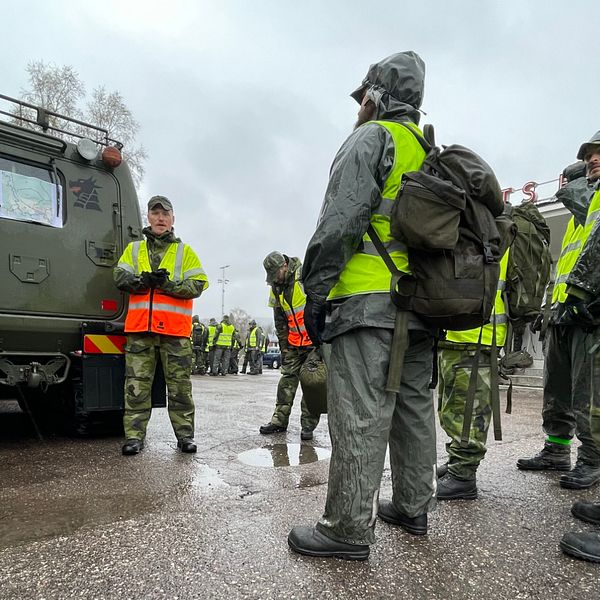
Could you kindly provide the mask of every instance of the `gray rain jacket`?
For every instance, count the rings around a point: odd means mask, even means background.
[[[322,302],[336,283],[347,263],[360,246],[369,225],[371,216],[379,205],[385,181],[393,166],[395,149],[392,137],[385,128],[367,122],[353,132],[338,151],[331,168],[329,181],[316,230],[308,245],[302,269],[305,294]],[[419,56],[411,52],[393,55],[371,67],[362,85],[352,96],[358,99],[364,89],[377,107],[376,120],[419,122],[419,110],[423,96],[425,66]],[[393,328],[396,310],[388,292],[358,295],[332,302],[330,316],[322,338],[327,341],[338,335],[359,327],[374,327]],[[412,312],[409,319],[409,329],[428,329]]]
[[[585,291],[591,296],[591,300],[596,299],[600,294],[600,228],[599,226],[600,220],[597,219],[590,234],[575,265],[571,271],[567,280],[567,292],[570,285]],[[600,181],[597,181],[592,192],[600,188]]]

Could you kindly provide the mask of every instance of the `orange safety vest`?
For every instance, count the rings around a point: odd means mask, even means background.
[[[299,274],[297,270],[295,280],[293,285],[292,300],[291,304],[288,303],[282,291],[276,298],[272,288],[271,291],[269,305],[274,308],[278,303],[286,315],[288,328],[288,343],[292,346],[300,347],[313,345],[305,326],[304,321],[304,312],[306,300],[302,285],[298,278]]]
[[[148,332],[181,337],[188,337],[192,326],[193,299],[177,298],[164,293],[157,289],[151,289],[145,292],[130,294],[128,311],[125,323],[125,333]],[[161,260],[160,267],[169,270],[169,280],[178,281],[188,278],[205,280],[206,277],[199,261],[191,248],[180,242],[170,244]],[[146,243],[144,240],[129,244],[119,262],[119,267],[133,270],[135,274],[151,270]]]

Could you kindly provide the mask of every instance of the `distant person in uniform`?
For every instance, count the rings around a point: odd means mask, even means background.
[[[235,327],[230,322],[229,315],[224,315],[220,324],[216,327],[215,336],[213,342],[215,348],[213,361],[211,369],[211,375],[215,376],[219,375],[226,376],[229,368],[229,362],[234,339]]]
[[[165,196],[153,196],[148,203],[148,226],[142,230],[146,240],[129,243],[114,270],[114,279],[118,289],[130,293],[125,328],[127,334],[124,426],[126,441],[122,448],[123,455],[135,455],[143,449],[147,426],[151,413],[151,392],[157,361],[161,360],[168,390],[168,412],[177,440],[178,447],[182,452],[194,453],[197,449],[194,439],[194,406],[191,381],[192,349],[189,335],[192,328],[193,299],[199,297],[208,286],[208,280],[200,261],[192,249],[175,236],[173,228],[175,219],[171,202]]]

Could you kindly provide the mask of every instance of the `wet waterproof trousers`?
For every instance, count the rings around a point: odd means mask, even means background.
[[[552,325],[548,328],[544,370],[544,389],[542,414],[544,431],[549,437],[549,442],[554,438],[569,441],[576,435],[581,443],[578,449],[578,460],[587,464],[600,465],[600,452],[593,439],[590,428],[590,417],[592,362],[592,357],[589,353],[594,337],[577,325]]]
[[[461,344],[458,349],[444,348],[440,351],[439,358],[438,414],[441,426],[451,441],[446,444],[449,471],[455,477],[462,480],[475,480],[477,467],[485,455],[487,437],[492,415],[489,353],[481,352],[469,438],[468,447],[461,447],[461,441],[467,395],[470,383],[472,360],[476,350],[476,345],[472,349]]]
[[[590,410],[590,432],[594,440],[597,447],[600,448],[600,349],[596,349],[592,357],[592,394]],[[600,343],[600,328],[594,334],[595,339],[594,344]]]
[[[125,359],[126,363],[124,428],[126,439],[144,440],[151,413],[151,393],[158,355],[162,364],[168,391],[168,413],[177,439],[194,438],[194,418],[195,408],[192,396],[191,374],[192,362],[192,348],[189,338],[152,334],[128,334]]]
[[[324,513],[316,528],[331,539],[352,544],[372,544],[375,540],[374,529],[378,507],[379,490],[388,442],[389,446],[394,506],[402,513],[412,518],[428,512],[435,506],[436,464],[435,416],[432,394],[429,388],[432,371],[432,337],[424,331],[410,331],[403,369],[400,394],[385,391],[393,330],[377,328],[360,328],[334,338],[331,343],[331,354],[328,363],[328,421],[332,447],[326,505]]]
[[[287,427],[297,389],[299,384],[299,376],[300,370],[305,361],[313,349],[313,347],[298,347],[290,346],[289,349],[282,353],[282,360],[281,377],[278,384],[276,405],[275,410],[271,419],[271,423],[283,427]],[[314,430],[319,423],[320,417],[311,414],[302,396],[301,407],[301,429],[310,431]]]
[[[216,346],[214,352],[213,361],[211,365],[211,374],[221,374],[226,375],[228,372],[231,352],[231,348],[222,346]]]

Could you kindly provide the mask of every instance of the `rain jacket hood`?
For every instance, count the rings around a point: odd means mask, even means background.
[[[577,223],[581,225],[585,224],[588,208],[595,190],[595,184],[589,184],[585,177],[580,177],[570,182],[558,190],[555,197],[572,213]]]
[[[377,107],[375,120],[397,120],[402,117],[406,117],[418,125],[420,117],[419,109],[423,101],[424,91],[425,64],[417,53],[409,51],[394,54],[370,66],[367,74],[360,87],[350,94],[357,102],[361,103],[364,91]]]

